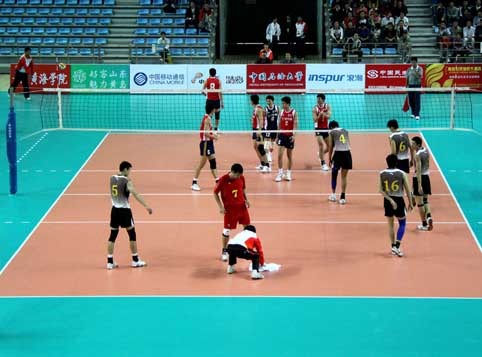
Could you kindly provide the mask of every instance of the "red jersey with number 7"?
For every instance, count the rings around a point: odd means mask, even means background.
[[[224,174],[219,180],[214,190],[215,194],[221,193],[221,197],[223,204],[225,208],[231,208],[236,207],[245,206],[245,199],[244,194],[245,184],[245,180],[243,175],[236,179],[231,179],[229,174]]]
[[[209,100],[220,100],[219,90],[221,86],[220,80],[216,77],[209,77],[206,81],[207,98]],[[213,92],[209,92],[212,90],[217,90]]]

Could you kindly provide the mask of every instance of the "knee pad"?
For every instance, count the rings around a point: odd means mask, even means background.
[[[222,235],[227,238],[229,237],[230,233],[230,229],[223,229],[223,231]]]
[[[212,170],[216,169],[217,168],[216,159],[214,158],[209,160],[210,168]]]
[[[115,243],[116,239],[118,235],[119,231],[118,229],[112,229],[110,235],[110,236],[108,240],[110,242]]]
[[[135,228],[132,229],[127,231],[128,232],[129,240],[129,241],[134,242],[136,241],[136,233]]]
[[[263,156],[267,153],[266,152],[263,144],[259,144],[257,148],[258,148],[258,151],[262,157]]]

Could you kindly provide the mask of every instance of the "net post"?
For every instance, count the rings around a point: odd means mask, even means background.
[[[59,88],[57,88],[58,106],[59,129],[63,129],[63,122],[62,105],[62,96],[61,89]]]
[[[9,164],[9,192],[13,195],[17,193],[17,157],[16,118],[16,114],[14,108],[14,91],[10,87],[9,92],[10,107],[6,126],[6,136],[7,156]]]
[[[454,129],[455,127],[455,87],[452,87],[451,89],[450,108],[450,129]]]

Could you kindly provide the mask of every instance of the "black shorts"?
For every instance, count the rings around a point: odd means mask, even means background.
[[[333,168],[340,169],[351,170],[352,168],[352,159],[351,152],[349,151],[335,151],[332,161],[333,163]]]
[[[405,159],[401,160],[398,160],[396,168],[397,168],[405,172],[405,173],[409,173],[410,169],[410,166],[409,159]]]
[[[128,228],[134,226],[134,223],[131,209],[127,208],[120,208],[112,207],[111,214],[110,227],[113,228],[119,228],[119,226],[122,228]]]
[[[277,133],[275,132],[265,132],[264,135],[265,138],[269,139],[274,141],[277,137]],[[275,125],[268,125],[266,129],[266,131],[274,131],[279,130],[275,122]]]
[[[403,197],[400,197],[390,196],[396,203],[398,208],[394,209],[393,208],[391,204],[388,200],[384,198],[384,202],[385,216],[387,217],[391,217],[395,216],[396,217],[401,218],[406,216],[406,210],[405,201]]]
[[[327,128],[316,128],[315,136],[322,136],[325,140],[329,135],[329,129]],[[319,130],[325,130],[323,131],[317,131]]]
[[[203,156],[210,156],[215,154],[214,143],[214,142],[209,140],[207,141],[200,141],[199,147],[200,149],[200,155]]]
[[[252,140],[257,140],[255,141],[262,142],[263,140],[264,134],[263,132],[259,132],[259,130],[255,129],[253,129],[252,136]],[[259,133],[259,137],[258,135]]]
[[[280,133],[278,136],[277,143],[278,146],[281,146],[286,148],[287,149],[294,149],[294,141],[291,140],[292,136],[293,135],[288,135]]]
[[[421,175],[423,193],[421,194],[418,190],[418,180],[416,176],[413,177],[413,192],[414,196],[419,196],[430,195],[432,194],[431,190],[431,186],[430,179],[429,175]]]
[[[206,102],[206,108],[209,104],[211,105],[217,110],[221,108],[220,100],[213,100],[207,99]]]

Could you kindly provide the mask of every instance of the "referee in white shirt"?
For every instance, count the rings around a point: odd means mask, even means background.
[[[281,34],[281,28],[278,22],[278,21],[277,17],[274,17],[271,23],[267,26],[266,31],[266,39],[268,42],[270,47],[273,52],[275,59],[277,58],[277,53],[278,53],[277,49]]]

